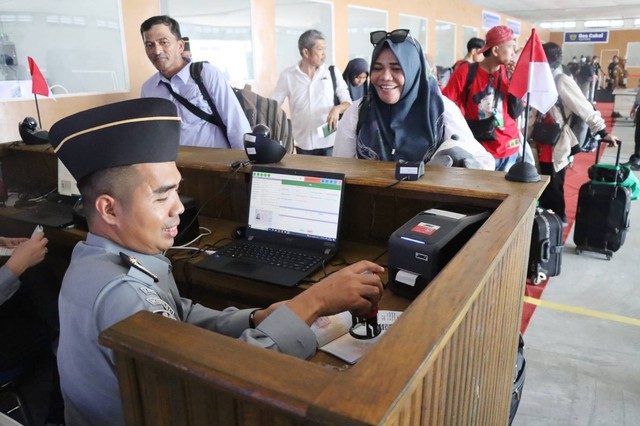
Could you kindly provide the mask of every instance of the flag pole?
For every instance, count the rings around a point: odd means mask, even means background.
[[[528,138],[528,125],[530,109],[530,86],[533,70],[533,46],[531,46],[529,53],[530,56],[528,65],[529,67],[527,75],[527,88],[526,99],[525,118],[522,148],[522,154],[521,161],[513,165],[509,170],[505,176],[507,180],[519,182],[536,182],[540,181],[540,177],[534,165],[530,164],[525,161],[526,153],[526,146]],[[532,29],[531,37],[529,42],[533,42],[533,37],[535,33],[535,29]]]
[[[38,121],[38,125],[41,129],[42,128],[40,115],[39,106],[37,98],[37,94],[34,93],[34,97],[37,113]]]

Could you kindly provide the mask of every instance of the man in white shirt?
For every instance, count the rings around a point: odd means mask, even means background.
[[[352,104],[346,83],[341,77],[341,71],[334,67],[334,73],[337,77],[335,90],[329,67],[325,63],[326,44],[324,35],[316,30],[308,30],[300,36],[298,43],[301,60],[295,65],[283,70],[271,97],[281,104],[288,96],[297,154],[332,156],[335,135],[333,131],[337,128],[340,115]],[[322,125],[326,125],[325,131],[319,131]],[[334,101],[336,97],[340,101],[337,106]]]

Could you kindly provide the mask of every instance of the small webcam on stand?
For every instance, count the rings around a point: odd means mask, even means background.
[[[19,123],[19,133],[24,143],[29,145],[44,144],[48,143],[48,132],[43,130],[38,127],[37,122],[34,117],[26,117],[23,121]]]
[[[244,136],[244,146],[247,157],[253,163],[261,164],[276,163],[282,159],[286,153],[286,149],[277,141],[270,138],[270,128],[262,124],[257,124],[253,129],[251,133],[246,133]]]

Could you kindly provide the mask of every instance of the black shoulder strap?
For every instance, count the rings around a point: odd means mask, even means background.
[[[190,76],[196,83],[203,97],[210,107],[212,112],[210,113],[211,120],[204,119],[219,127],[223,132],[228,141],[228,139],[226,126],[222,120],[218,111],[206,87],[203,82],[201,75],[203,65],[205,61],[198,61],[190,63]],[[183,103],[183,105],[189,109],[187,105]],[[202,118],[198,113],[197,115]]]
[[[463,92],[464,105],[466,105],[468,100],[469,93],[471,84],[472,84],[476,76],[479,64],[478,62],[468,63],[468,71]]]
[[[335,69],[334,65],[330,65],[329,68],[333,86],[334,100],[334,105],[339,105],[340,103],[339,99],[336,92],[337,90],[337,83],[336,78]]]
[[[170,84],[164,81],[160,82],[166,87],[173,97],[187,108],[191,112],[195,115],[202,119],[211,123],[217,125],[215,118],[211,115],[202,110],[191,103],[185,98],[173,90]]]
[[[565,114],[564,108],[560,97],[558,93],[558,97],[556,103],[557,104],[563,119],[564,125],[568,124],[567,123],[567,118]],[[554,77],[554,79],[556,87],[557,89],[559,78],[564,74],[559,74]]]

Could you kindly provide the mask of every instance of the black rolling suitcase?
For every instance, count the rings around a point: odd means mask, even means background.
[[[576,246],[576,254],[585,251],[592,251],[605,254],[608,260],[623,245],[629,225],[629,219],[631,192],[627,187],[622,186],[621,170],[619,163],[622,142],[619,143],[615,166],[597,164],[600,150],[600,143],[599,141],[595,165],[591,167],[589,173],[591,180],[580,187],[574,233],[574,242]]]
[[[519,336],[519,341],[515,365],[514,372],[514,376],[512,390],[512,395],[510,409],[509,421],[508,425],[511,425],[517,412],[522,395],[526,376],[526,361],[524,355],[524,341],[521,332]]]
[[[533,285],[537,285],[549,277],[560,275],[563,246],[562,237],[563,232],[562,221],[559,216],[552,211],[547,209],[537,208],[535,213],[532,234],[528,266],[528,277]]]

